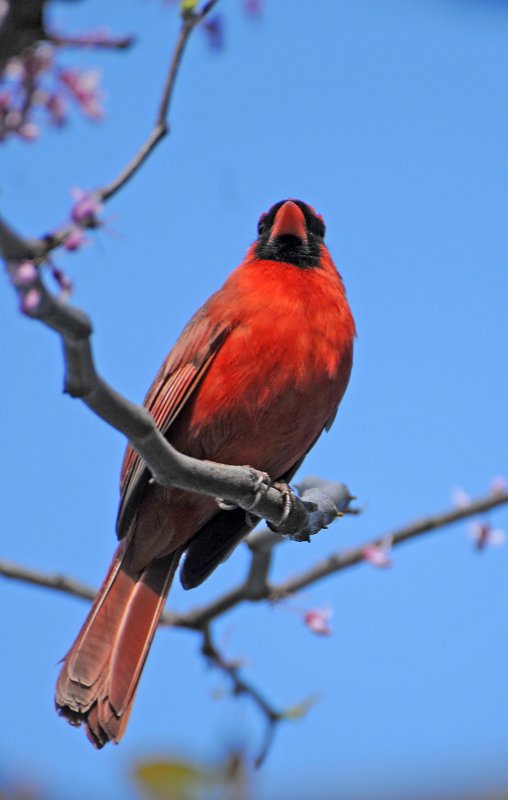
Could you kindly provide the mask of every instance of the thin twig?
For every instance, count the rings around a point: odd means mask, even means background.
[[[120,50],[127,49],[133,45],[136,40],[136,36],[128,35],[117,37],[98,37],[94,39],[92,34],[87,34],[72,36],[56,34],[57,33],[47,33],[46,38],[47,42],[57,47],[66,46],[72,47],[100,49],[109,49]]]
[[[276,710],[252,684],[244,679],[240,672],[240,665],[236,662],[230,662],[225,659],[213,642],[210,630],[207,625],[203,631],[202,653],[207,659],[227,675],[231,682],[233,695],[239,695],[244,694],[249,697],[261,712],[266,721],[266,731],[261,749],[255,761],[255,766],[260,767],[266,758],[272,743],[276,726],[284,717],[284,713]]]
[[[201,22],[218,0],[213,0],[213,2],[206,5],[201,12],[184,17],[179,37],[172,55],[165,82],[154,127],[134,158],[111,183],[96,191],[101,201],[107,201],[129,181],[169,131],[168,116],[178,73],[187,43],[195,27]]]
[[[8,579],[11,579],[54,590],[73,596],[92,601],[95,598],[96,590],[89,586],[77,580],[58,573],[45,573],[20,566],[9,561],[2,560],[0,563],[0,575]]]

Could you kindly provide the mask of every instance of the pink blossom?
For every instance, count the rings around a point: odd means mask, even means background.
[[[79,104],[84,113],[91,118],[97,120],[102,118],[104,114],[103,109],[101,105],[102,95],[98,87],[101,73],[97,70],[90,70],[86,72],[81,72],[74,69],[62,69],[59,74],[59,78],[62,84],[66,86]]]
[[[71,219],[79,226],[83,226],[98,227],[100,224],[97,215],[102,209],[102,204],[95,194],[91,192],[86,192],[78,188],[74,188],[70,191],[76,201],[71,210]]]
[[[497,476],[492,479],[490,486],[490,494],[494,496],[501,495],[505,494],[508,488],[507,479],[503,476]]]
[[[86,238],[84,232],[82,228],[77,225],[67,237],[64,242],[64,246],[68,251],[73,252],[77,250],[86,242]]]
[[[459,509],[467,507],[471,503],[471,499],[469,495],[460,487],[455,487],[452,491],[452,503],[455,508]]]
[[[33,79],[38,73],[49,70],[53,64],[53,46],[40,44],[35,50],[29,50],[22,58],[22,66],[26,77]]]
[[[321,609],[314,609],[304,612],[303,619],[305,625],[316,635],[329,635],[333,632],[329,622],[333,612],[331,608],[323,608]]]
[[[468,527],[468,532],[470,537],[473,541],[477,550],[482,551],[487,545],[498,546],[504,543],[506,539],[506,534],[503,530],[493,528],[489,522],[477,520],[471,523]]]
[[[20,60],[20,65],[24,73],[24,77],[34,77],[37,73],[48,70],[53,64],[53,46],[48,44],[39,44],[36,48],[25,51]]]
[[[24,77],[24,66],[21,59],[18,57],[13,57],[7,64],[4,69],[4,73],[8,78],[13,79],[18,79]]]
[[[17,131],[18,135],[26,141],[33,141],[38,138],[40,131],[39,127],[33,123],[29,122],[25,122],[19,127]]]
[[[385,544],[381,545],[373,544],[363,548],[362,553],[364,559],[374,566],[380,568],[384,568],[392,566],[391,549],[391,544]]]
[[[53,125],[60,126],[66,121],[67,111],[67,99],[72,98],[89,118],[96,120],[103,118],[102,96],[99,86],[100,73],[95,70],[81,71],[69,68],[60,69],[54,60],[55,46],[51,44],[44,44],[27,51],[21,57],[10,59],[6,65],[0,78],[0,140],[4,140],[9,134],[17,134],[26,141],[33,141],[39,134],[37,113],[44,109]],[[83,36],[83,42],[102,44],[107,41],[107,33],[99,32]],[[122,46],[123,40],[117,40],[117,46]]]
[[[35,311],[41,299],[41,293],[37,288],[32,288],[27,291],[24,295],[21,302],[21,310],[25,313],[29,314]]]
[[[17,287],[26,287],[36,280],[38,273],[36,268],[31,261],[23,261],[16,265],[11,270],[11,282]]]

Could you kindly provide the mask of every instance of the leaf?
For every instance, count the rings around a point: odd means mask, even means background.
[[[210,770],[190,762],[177,760],[165,760],[163,761],[151,761],[139,764],[134,768],[134,775],[144,793],[155,800],[194,800],[198,795],[199,791],[215,780]]]
[[[289,707],[281,714],[281,718],[287,720],[298,720],[304,718],[313,706],[315,706],[321,699],[318,694],[313,694],[303,700],[299,703]]]
[[[189,16],[189,15],[193,14],[198,4],[197,0],[181,0],[180,7],[180,12],[183,17]]]

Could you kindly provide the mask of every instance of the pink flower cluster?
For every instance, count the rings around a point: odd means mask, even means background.
[[[38,285],[39,273],[32,261],[25,260],[18,262],[7,262],[6,266],[9,277],[12,284],[17,290],[20,302],[20,309],[22,313],[30,315],[36,311],[42,296]]]
[[[284,610],[292,613],[296,613],[301,619],[306,628],[316,635],[321,636],[328,636],[332,634],[333,630],[330,624],[330,621],[333,614],[333,609],[329,606],[324,607],[304,608],[285,603],[281,603],[279,607]]]
[[[55,63],[55,47],[49,44],[39,44],[22,55],[9,61],[0,77],[0,142],[13,135],[30,142],[38,137],[40,131],[39,122],[42,113],[55,127],[60,127],[68,121],[69,101],[75,102],[84,114],[90,119],[97,120],[103,118],[102,95],[99,86],[100,73],[95,70],[82,72],[75,69],[61,68]]]
[[[61,69],[58,73],[58,77],[61,84],[66,87],[73,98],[78,104],[85,115],[91,119],[96,120],[100,120],[104,115],[104,111],[101,104],[102,98],[102,94],[99,89],[100,73],[98,70],[93,70],[82,72],[75,69]]]
[[[97,228],[101,227],[103,223],[99,216],[103,206],[97,195],[92,192],[86,192],[79,188],[75,188],[70,191],[75,201],[71,209],[70,217],[71,219],[70,230],[63,243],[65,248],[69,251],[75,251],[81,247],[86,241],[85,230],[88,228]]]
[[[10,281],[17,291],[20,303],[21,312],[28,315],[36,314],[43,296],[43,287],[40,280],[40,268],[35,265],[33,261],[24,260],[22,261],[7,261],[6,266]],[[59,296],[61,300],[67,300],[72,291],[72,283],[62,270],[47,262],[44,266],[50,266],[52,276],[60,291]]]

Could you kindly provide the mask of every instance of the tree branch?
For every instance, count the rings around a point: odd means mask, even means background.
[[[0,254],[5,261],[21,261],[26,259],[36,261],[44,258],[47,254],[48,250],[45,239],[39,239],[24,237],[19,234],[0,216]]]
[[[58,591],[73,596],[92,601],[95,597],[96,593],[95,589],[74,579],[58,573],[44,573],[21,566],[8,561],[0,560],[0,575],[6,578],[19,581],[33,585]]]

